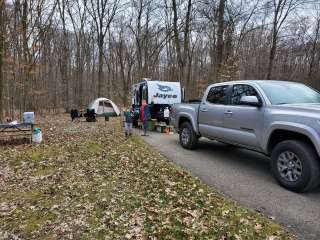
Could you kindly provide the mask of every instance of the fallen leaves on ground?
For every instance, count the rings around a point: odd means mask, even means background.
[[[45,142],[38,146],[34,145],[6,146],[0,150],[0,239],[199,239],[294,239],[292,235],[276,224],[255,212],[242,208],[232,201],[224,197],[207,186],[198,179],[176,166],[144,143],[137,137],[126,139],[123,135],[119,118],[106,122],[101,119],[98,123],[71,123],[65,115],[51,116],[40,119]]]

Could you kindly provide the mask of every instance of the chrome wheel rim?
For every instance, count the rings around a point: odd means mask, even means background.
[[[295,182],[299,180],[302,174],[302,164],[300,158],[294,153],[290,151],[285,151],[279,155],[277,162],[277,165],[280,176],[284,179],[289,182]]]
[[[189,130],[186,128],[184,128],[181,133],[181,141],[183,145],[187,145],[189,142],[189,137],[190,139],[189,134]]]

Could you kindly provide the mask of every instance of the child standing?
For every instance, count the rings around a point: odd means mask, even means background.
[[[132,109],[127,110],[125,107],[124,111],[125,129],[125,136],[128,137],[126,136],[131,136],[132,134],[132,126],[134,118],[134,114]]]

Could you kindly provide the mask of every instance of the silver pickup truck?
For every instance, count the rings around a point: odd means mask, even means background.
[[[197,145],[199,138],[203,137],[261,152],[271,157],[271,169],[277,181],[287,189],[298,192],[305,192],[317,187],[320,183],[320,93],[304,84],[299,83],[282,81],[252,80],[248,81],[232,81],[209,85],[200,103],[174,105],[172,112],[172,121],[178,131],[182,147],[193,150]]]

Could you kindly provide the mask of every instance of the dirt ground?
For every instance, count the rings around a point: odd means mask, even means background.
[[[224,197],[192,175],[176,166],[152,148],[147,145],[137,136],[125,139],[119,118],[114,118],[107,122],[101,119],[96,123],[71,123],[67,115],[49,115],[38,119],[44,136],[44,142],[40,145],[20,144],[0,146],[0,239],[270,239],[294,239],[294,236],[281,227],[257,213],[241,207],[231,200]]]

